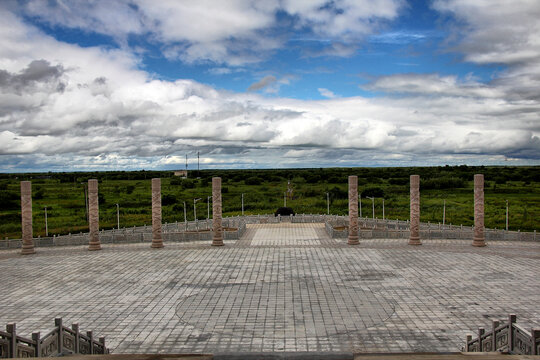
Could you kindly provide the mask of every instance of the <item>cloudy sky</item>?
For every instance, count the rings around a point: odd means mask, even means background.
[[[483,164],[540,164],[540,8],[539,0],[440,0],[428,1],[384,0],[199,0],[195,1],[141,0],[1,0],[0,5],[0,172],[37,171],[183,169],[186,153],[193,169],[200,151],[201,168],[237,168]]]

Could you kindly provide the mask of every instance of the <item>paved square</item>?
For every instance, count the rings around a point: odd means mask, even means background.
[[[252,239],[251,246],[281,246],[285,245],[302,246],[320,245],[319,236],[316,229],[324,229],[324,224],[303,224],[283,223],[281,224],[250,225],[248,228],[253,229],[254,234],[250,235]]]
[[[211,247],[209,242],[166,243],[164,249],[151,249],[150,244],[104,245],[103,251],[91,252],[82,247],[37,248],[36,255],[22,256],[15,250],[0,251],[0,323],[17,322],[19,335],[51,329],[54,317],[63,317],[65,323],[79,322],[83,330],[89,329],[107,337],[108,346],[116,353],[251,351],[344,351],[369,352],[459,351],[467,333],[476,332],[476,327],[489,325],[492,319],[504,319],[510,312],[518,315],[518,323],[526,328],[540,327],[540,243],[490,242],[486,248],[473,248],[469,241],[453,240],[424,241],[424,246],[406,246],[407,240],[362,240],[360,245],[350,246],[344,241],[329,239],[322,224],[268,224],[249,225],[242,240],[228,241],[224,247]]]

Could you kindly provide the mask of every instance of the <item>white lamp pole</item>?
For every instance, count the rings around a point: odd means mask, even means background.
[[[382,220],[386,219],[385,218],[385,202],[383,197],[382,202]]]
[[[358,199],[359,203],[359,217],[362,218],[362,209],[361,198],[361,194],[360,194]]]
[[[117,228],[120,229],[119,216],[119,205],[117,202],[116,206],[117,210]]]
[[[445,208],[445,200],[443,200],[443,227],[445,224],[445,211],[446,213]]]
[[[207,199],[207,219],[211,218],[210,217],[210,200],[212,197],[213,196],[208,196]]]
[[[241,202],[242,216],[244,216],[244,193],[242,193],[241,196]]]
[[[46,232],[46,236],[48,236],[48,222],[47,213],[47,209],[46,205],[44,209],[45,211],[45,218]]]
[[[183,202],[184,208],[184,221],[186,225],[187,223],[187,214],[186,207],[186,203],[185,201]]]
[[[194,220],[197,221],[196,207],[196,203],[200,200],[202,199],[200,198],[196,198],[198,199],[194,199]]]
[[[506,231],[508,231],[508,221],[509,223],[508,217],[509,213],[508,200],[506,200]]]
[[[286,207],[286,192],[284,192],[284,207]]]

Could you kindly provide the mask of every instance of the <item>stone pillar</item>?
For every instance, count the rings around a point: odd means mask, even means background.
[[[221,185],[221,178],[215,176],[212,180],[212,195],[213,217],[213,237],[212,246],[224,246],[223,240],[222,217],[222,208]]]
[[[420,179],[419,175],[411,175],[410,178],[410,234],[409,245],[421,245],[419,227],[420,229],[420,192],[419,187],[420,183]]]
[[[475,222],[474,229],[474,237],[472,245],[477,247],[481,247],[486,246],[485,240],[484,229],[484,174],[475,174],[474,177],[474,218]]]
[[[94,179],[90,179],[88,182],[88,195],[89,217],[89,234],[90,238],[88,250],[101,250],[101,246],[99,238],[99,215],[98,192],[98,180]]]
[[[152,181],[152,241],[151,248],[164,248],[162,237],[162,217],[161,194],[161,178],[153,178]]]
[[[21,254],[25,255],[28,254],[35,254],[33,239],[32,210],[32,198],[31,181],[21,181],[21,203],[22,225],[22,247]]]
[[[355,245],[359,244],[358,229],[358,180],[357,176],[348,176],[349,196],[349,228],[348,245]]]

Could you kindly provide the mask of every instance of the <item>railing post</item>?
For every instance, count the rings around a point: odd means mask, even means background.
[[[496,346],[496,331],[495,333],[496,328],[498,328],[500,324],[499,321],[495,320],[493,321],[492,322],[492,347],[491,351],[497,351]]]
[[[89,339],[90,349],[90,355],[94,354],[93,337],[93,332],[91,331],[87,331],[87,335]]]
[[[531,329],[531,340],[532,348],[531,355],[540,355],[539,353],[540,339],[540,329],[533,329],[535,328]]]
[[[10,334],[11,338],[9,340],[10,343],[8,355],[9,358],[15,358],[16,356],[17,339],[16,338],[16,324],[14,323],[10,323],[6,325],[6,332]]]
[[[78,354],[80,353],[80,340],[79,325],[78,323],[74,323],[73,325],[72,323],[72,329],[75,333],[75,342],[74,346],[75,350],[75,353]]]
[[[516,321],[516,316],[515,314],[511,314],[508,318],[508,353],[512,353],[514,349],[514,342],[513,340],[514,336],[513,332],[514,330],[514,325],[513,325]]]
[[[472,341],[472,335],[468,334],[466,337],[465,352],[469,352],[469,342]]]
[[[103,336],[104,337],[99,337],[99,341],[103,346],[103,354],[106,354],[105,341],[105,337]]]
[[[55,318],[55,325],[58,329],[58,353],[61,354],[62,354],[63,350],[63,341],[62,318]]]
[[[482,336],[484,335],[485,331],[485,329],[480,327],[479,329],[478,327],[478,346],[479,352],[483,352],[483,345]]]
[[[35,351],[35,357],[41,357],[41,351],[40,336],[40,332],[35,332],[33,333],[32,334],[32,339],[35,343],[34,347]]]

